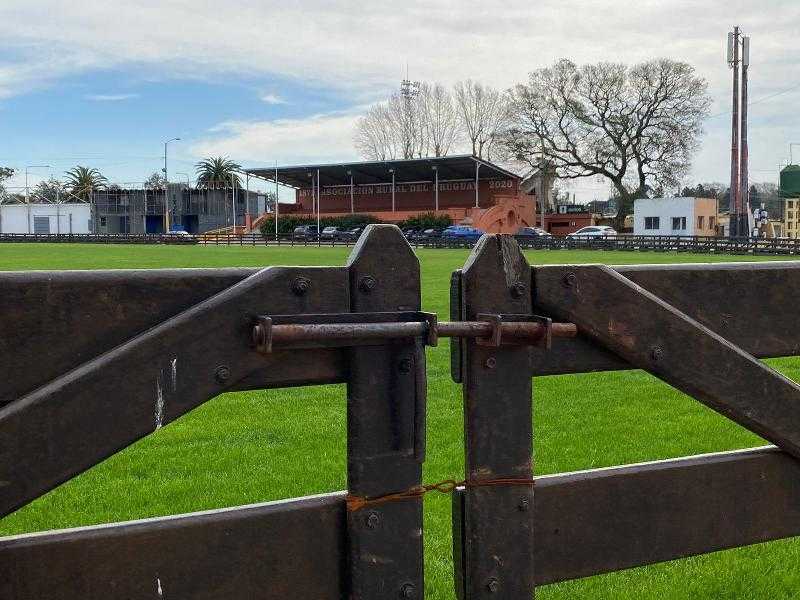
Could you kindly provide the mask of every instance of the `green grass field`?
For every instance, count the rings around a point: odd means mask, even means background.
[[[1,535],[186,512],[340,490],[345,485],[345,387],[336,385],[222,395],[1,521]],[[761,440],[641,371],[539,377],[534,380],[535,466],[538,475],[761,445]],[[547,599],[590,598],[800,598],[800,576],[793,573],[800,557],[800,543],[786,540],[539,588],[537,597]],[[0,270],[253,266],[272,265],[342,265],[349,251],[343,248],[184,247],[3,244],[0,248]],[[448,344],[429,349],[428,452],[424,479],[430,482],[463,476],[461,388],[450,381]],[[426,594],[431,599],[452,599],[450,498],[431,494],[426,499]],[[605,263],[610,264],[735,261],[743,257],[648,253],[536,251],[526,253],[530,263]],[[465,262],[467,250],[418,250],[422,269],[424,309],[448,315],[449,274]],[[800,380],[800,358],[769,361],[787,375]]]

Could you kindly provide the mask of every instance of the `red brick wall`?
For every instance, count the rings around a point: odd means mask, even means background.
[[[397,184],[395,191],[395,210],[404,212],[410,211],[416,214],[435,210],[434,184],[430,182],[408,184]],[[392,208],[391,183],[378,185],[360,185],[354,187],[354,212],[363,213],[390,212]],[[473,207],[475,203],[474,181],[439,181],[439,206],[441,210]],[[323,186],[321,192],[320,213],[347,213],[351,212],[350,187],[346,186]],[[506,196],[517,193],[518,179],[498,179],[479,182],[479,205],[484,208],[493,205],[495,195]],[[295,213],[312,213],[312,189],[309,187],[296,190],[296,198],[299,205]]]

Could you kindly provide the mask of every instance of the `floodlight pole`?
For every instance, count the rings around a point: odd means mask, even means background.
[[[320,176],[320,172],[317,168],[317,230],[318,246],[321,246],[320,216],[321,191]]]
[[[275,162],[275,204],[274,209],[275,231],[275,240],[278,241],[278,227],[279,205],[279,199],[278,194],[279,190],[278,185],[278,172],[277,159]]]
[[[163,169],[164,175],[165,203],[164,209],[165,225],[165,233],[168,233],[170,228],[170,213],[169,206],[168,183],[168,144],[173,141],[180,141],[180,137],[177,137],[166,140],[164,143],[164,165]]]

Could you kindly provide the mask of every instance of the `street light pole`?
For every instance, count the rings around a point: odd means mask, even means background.
[[[27,225],[28,233],[32,233],[31,228],[31,213],[29,197],[28,174],[29,169],[34,168],[51,168],[51,165],[27,165],[25,168],[25,199],[27,210]]]
[[[166,140],[164,143],[164,165],[163,169],[164,175],[165,201],[164,211],[165,221],[165,234],[170,230],[170,217],[168,191],[168,164],[167,160],[168,156],[168,144],[173,141],[180,141],[181,138],[177,137]]]

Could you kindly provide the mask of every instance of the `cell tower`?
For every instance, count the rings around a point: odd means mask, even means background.
[[[728,34],[727,55],[728,65],[733,71],[731,158],[730,203],[729,208],[730,218],[729,233],[730,237],[749,237],[751,233],[749,199],[748,164],[747,109],[749,53],[749,36],[742,36],[738,26]]]
[[[404,158],[412,158],[414,153],[415,131],[416,126],[415,119],[414,101],[418,96],[420,92],[420,81],[412,81],[408,79],[408,69],[406,69],[406,78],[401,81],[400,90],[400,94],[404,104],[403,131]]]

